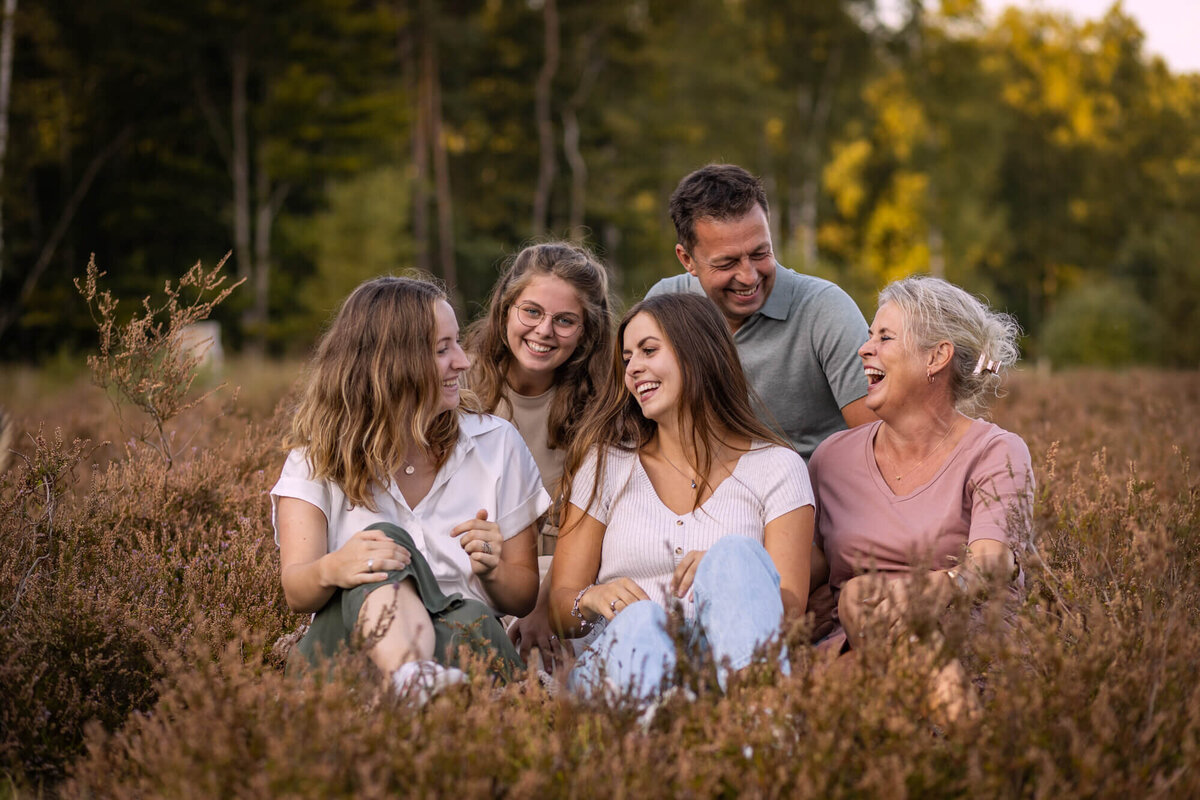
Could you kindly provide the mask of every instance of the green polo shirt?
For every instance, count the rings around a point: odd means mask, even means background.
[[[753,398],[761,418],[773,429],[782,432],[806,461],[821,441],[832,433],[847,428],[840,409],[867,394],[867,383],[857,351],[868,337],[866,320],[853,300],[836,284],[777,265],[774,287],[761,309],[747,319],[734,335],[743,366],[757,398]],[[686,273],[660,280],[646,295],[686,291],[705,294],[697,278]]]

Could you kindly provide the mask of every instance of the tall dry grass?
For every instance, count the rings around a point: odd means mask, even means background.
[[[497,688],[478,670],[470,683],[417,710],[380,693],[356,661],[323,681],[284,678],[274,643],[300,622],[282,603],[266,494],[283,460],[277,446],[287,413],[273,411],[293,379],[283,370],[278,381],[242,393],[239,410],[217,417],[216,407],[193,408],[177,429],[191,440],[168,471],[155,451],[113,430],[99,390],[74,384],[48,397],[1,397],[17,418],[21,456],[0,487],[0,757],[11,793],[86,796],[749,796],[1187,797],[1200,795],[1200,624],[1200,486],[1191,468],[1200,448],[1191,420],[1200,412],[1200,374],[1148,372],[1017,375],[992,417],[1025,437],[1033,453],[1038,487],[1035,550],[1025,558],[1028,594],[1009,625],[963,614],[945,627],[946,653],[962,654],[983,712],[951,723],[930,712],[919,660],[901,650],[869,646],[858,659],[829,666],[795,640],[790,678],[765,668],[722,696],[702,673],[685,676],[699,691],[695,702],[675,698],[645,727],[633,708],[586,705],[555,697],[528,680]]]

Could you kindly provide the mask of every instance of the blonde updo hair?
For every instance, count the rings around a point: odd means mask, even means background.
[[[908,344],[918,350],[930,349],[941,341],[950,341],[954,347],[954,353],[948,372],[956,408],[964,414],[975,415],[983,411],[991,397],[999,397],[1003,380],[1002,371],[1015,364],[1019,357],[1018,338],[1022,330],[1013,315],[992,310],[987,304],[949,281],[929,276],[913,276],[890,283],[879,293],[878,306],[891,302],[905,314]]]

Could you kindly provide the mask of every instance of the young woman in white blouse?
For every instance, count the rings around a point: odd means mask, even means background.
[[[730,671],[746,667],[759,649],[778,637],[783,622],[805,613],[813,529],[813,499],[804,460],[755,417],[734,342],[717,309],[700,295],[672,294],[647,298],[630,310],[619,326],[613,362],[615,377],[582,427],[569,453],[565,489],[569,496],[552,574],[551,617],[565,637],[600,631],[572,672],[568,685],[587,694],[603,685],[645,700],[666,686],[674,672],[676,647],[666,629],[668,609],[679,602],[694,647],[710,649],[722,689]]]
[[[426,693],[463,677],[452,665],[460,642],[497,651],[507,668],[520,662],[497,620],[497,614],[525,614],[533,607],[537,589],[534,523],[550,504],[533,459],[516,430],[504,419],[473,413],[475,400],[459,388],[459,377],[470,363],[459,345],[457,318],[439,287],[425,281],[386,277],[365,282],[350,295],[322,340],[309,367],[306,387],[285,445],[292,450],[271,495],[285,597],[293,611],[315,613],[312,625],[294,652],[311,662],[361,642],[385,677],[402,692]]]

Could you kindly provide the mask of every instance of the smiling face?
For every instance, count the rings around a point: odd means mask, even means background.
[[[885,303],[879,308],[871,325],[868,340],[858,350],[868,382],[867,407],[877,413],[886,406],[894,407],[917,394],[928,381],[926,361],[920,352],[908,343],[911,337],[906,334],[907,322],[905,313],[892,303]]]
[[[708,297],[715,303],[732,330],[736,330],[753,314],[761,309],[772,290],[775,278],[775,263],[767,215],[761,206],[756,205],[743,217],[729,220],[699,219],[694,224],[695,244],[689,253],[681,244],[676,246],[677,257],[689,273],[696,276]]]
[[[576,292],[566,281],[554,275],[543,274],[532,278],[508,309],[505,336],[506,343],[513,356],[507,377],[510,384],[521,394],[540,394],[551,387],[555,370],[574,354],[583,332],[584,310]],[[573,331],[562,333],[570,320],[577,323]],[[529,325],[530,317],[541,316],[537,324]]]
[[[682,389],[682,375],[678,359],[656,320],[648,313],[642,312],[635,315],[625,327],[622,338],[622,356],[626,365],[624,376],[625,386],[638,402],[645,417],[661,424],[678,413]]]
[[[459,329],[456,317],[453,310],[447,302],[440,300],[434,305],[435,327],[435,356],[440,383],[441,395],[440,411],[449,411],[457,408],[459,403],[459,376],[469,367],[470,363],[458,340]]]

